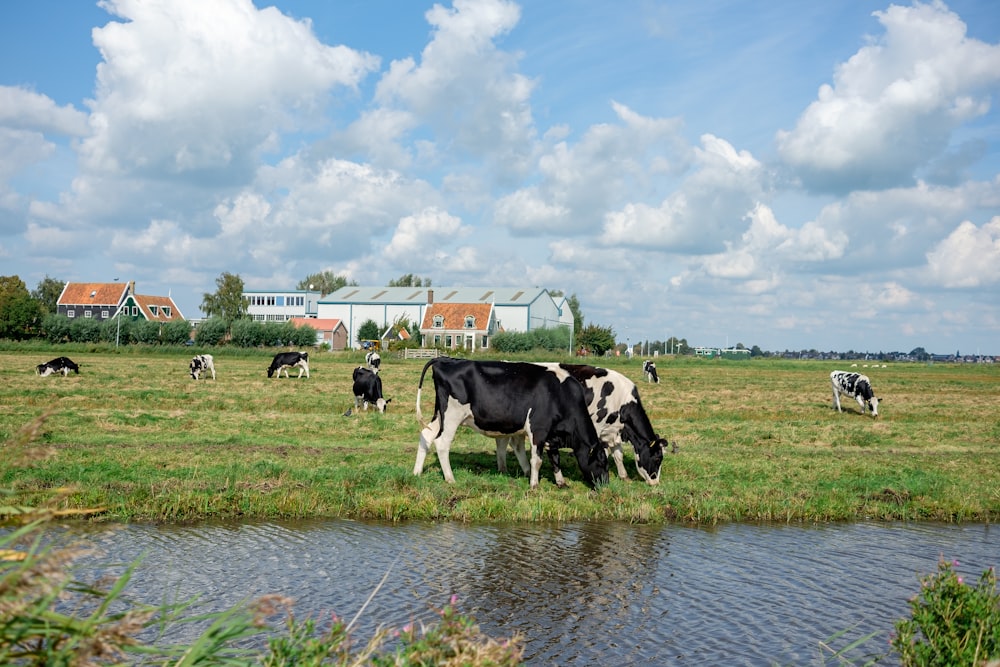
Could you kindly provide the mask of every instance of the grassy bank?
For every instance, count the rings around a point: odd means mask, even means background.
[[[342,416],[352,404],[350,371],[362,361],[359,353],[312,353],[311,379],[267,379],[270,352],[215,350],[218,380],[192,381],[186,365],[195,350],[9,348],[0,351],[0,442],[12,442],[20,428],[45,419],[27,452],[8,444],[0,462],[0,488],[14,488],[23,504],[40,502],[60,487],[65,508],[105,507],[104,519],[182,522],[210,517],[345,517],[402,520],[523,521],[597,518],[644,522],[803,521],[874,519],[993,521],[1000,515],[1000,367],[898,364],[866,369],[882,402],[878,421],[862,415],[852,401],[841,415],[832,409],[828,372],[846,365],[817,362],[659,359],[660,385],[642,383],[640,360],[606,362],[636,381],[655,428],[679,446],[679,453],[665,457],[661,484],[653,489],[638,481],[630,448],[625,457],[633,479],[590,491],[581,481],[574,459],[563,453],[571,488],[556,489],[546,463],[541,487],[532,493],[511,455],[509,476],[497,474],[493,441],[463,428],[451,450],[457,484],[446,485],[433,455],[423,477],[412,476],[419,429],[413,409],[422,361],[405,361],[385,353],[382,374],[390,411]],[[33,366],[63,353],[81,365],[81,375],[36,377]],[[423,409],[428,416],[432,405],[425,387]]]

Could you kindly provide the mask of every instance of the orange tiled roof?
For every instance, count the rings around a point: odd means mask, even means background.
[[[117,283],[67,283],[60,297],[59,304],[68,305],[103,305],[117,307],[123,300],[129,287],[128,283],[115,282]]]
[[[489,325],[492,308],[492,304],[488,303],[440,303],[436,302],[427,306],[421,326],[421,330],[434,329],[433,322],[435,316],[440,315],[444,317],[444,326],[437,330],[465,330],[465,317],[472,315],[475,319],[476,330],[485,331]]]
[[[318,331],[335,331],[341,324],[340,318],[316,318],[294,317],[288,320],[296,327],[306,325],[310,326]]]
[[[154,321],[166,321],[179,320],[183,319],[182,313],[173,301],[171,297],[167,297],[143,295],[134,294],[133,297],[142,310],[146,319]],[[164,313],[164,307],[169,308],[170,312],[169,317]],[[151,306],[155,307],[156,313],[154,314]]]

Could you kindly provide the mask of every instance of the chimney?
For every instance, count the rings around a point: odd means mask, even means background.
[[[427,292],[427,304],[433,304],[434,302],[434,292],[432,289],[428,289]]]
[[[134,295],[135,293],[135,281],[133,280],[128,282],[128,293]]]

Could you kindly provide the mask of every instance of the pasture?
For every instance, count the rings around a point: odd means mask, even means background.
[[[632,447],[625,445],[630,481],[619,481],[612,470],[610,483],[591,492],[582,481],[574,458],[563,449],[563,466],[570,488],[556,488],[548,462],[543,465],[541,486],[532,492],[511,454],[506,476],[497,473],[494,440],[461,428],[450,453],[457,484],[446,484],[433,453],[421,477],[412,476],[420,427],[414,411],[418,378],[425,362],[384,353],[381,373],[389,408],[384,415],[372,411],[343,415],[353,404],[351,371],[363,362],[363,354],[310,351],[310,379],[267,378],[266,370],[275,350],[87,348],[6,345],[0,352],[0,488],[14,491],[7,504],[53,503],[62,508],[104,508],[97,520],[184,522],[209,518],[338,517],[387,520],[538,521],[599,518],[637,522],[678,522],[893,520],[996,521],[1000,511],[1000,368],[989,365],[899,364],[867,369],[829,361],[657,359],[660,384],[646,384],[639,359],[601,361],[635,381],[656,432],[678,445],[678,453],[665,455],[660,484],[652,488],[637,478]],[[845,400],[843,415],[833,410],[829,374],[834,368],[868,373],[880,402],[878,420],[862,415],[856,402]],[[80,375],[37,377],[34,366],[62,354],[80,364]],[[196,352],[213,353],[218,379],[191,380],[187,364]],[[433,386],[428,377],[423,390],[423,413],[431,418]]]

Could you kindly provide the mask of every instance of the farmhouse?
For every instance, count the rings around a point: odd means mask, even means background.
[[[488,348],[490,337],[497,331],[497,327],[493,303],[431,303],[426,306],[423,320],[419,326],[425,347],[443,347],[449,349],[458,349],[463,348],[470,352]]]
[[[135,281],[124,283],[117,282],[109,283],[66,283],[57,302],[57,314],[72,318],[85,318],[103,321],[119,315],[136,320],[140,319],[162,322],[184,319],[183,315],[170,296],[160,296],[140,295],[135,293]]]
[[[432,336],[424,344],[433,345],[435,335],[441,334],[441,344],[446,345],[446,336],[451,335],[452,345],[478,350],[496,330],[524,332],[545,328],[569,327],[572,335],[573,315],[564,297],[554,298],[547,289],[520,287],[394,287],[346,286],[318,300],[318,317],[339,319],[346,323],[350,344],[357,347],[357,329],[368,319],[382,327],[404,319],[421,324],[421,333]],[[434,320],[425,320],[432,305],[441,317],[440,327],[434,327]],[[478,309],[470,311],[476,304],[490,306],[492,314]],[[455,315],[443,309],[450,305],[459,307]],[[446,322],[451,334],[445,330]]]
[[[331,351],[346,349],[348,342],[347,328],[340,319],[294,317],[289,320],[294,326],[299,327],[306,325],[314,328],[317,332],[316,345],[328,344]]]

